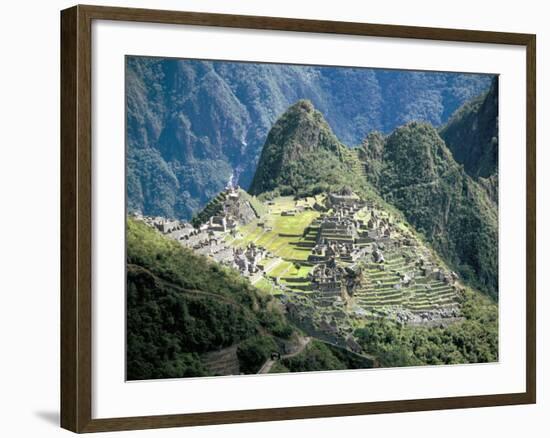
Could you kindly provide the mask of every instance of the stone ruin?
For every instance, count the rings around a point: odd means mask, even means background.
[[[347,262],[355,262],[364,255],[366,251],[365,248],[361,248],[350,242],[328,242],[324,240],[313,247],[312,252],[308,257],[308,262],[317,263],[327,261],[333,258],[340,261]]]
[[[354,289],[360,283],[360,268],[356,265],[349,267],[338,264],[333,256],[327,262],[316,264],[308,276],[313,291],[318,293],[318,298],[325,303],[334,303],[345,304],[353,294]]]
[[[372,258],[375,263],[384,263],[385,261],[384,255],[382,251],[379,249],[378,245],[375,244],[374,247],[372,254]]]
[[[344,268],[336,263],[335,259],[333,257],[325,263],[318,263],[308,275],[308,277],[311,282],[313,291],[319,291],[323,298],[324,297],[343,297],[346,291],[345,289],[346,281],[346,272]]]
[[[134,217],[153,227],[166,236],[177,241],[183,246],[191,249],[199,254],[209,256],[218,262],[230,265],[236,263],[234,250],[226,244],[222,234],[235,232],[239,224],[245,224],[257,218],[257,216],[249,201],[242,196],[237,185],[229,184],[222,196],[222,210],[217,214],[212,216],[197,228],[188,222],[160,217],[148,217],[135,212]],[[245,252],[249,254],[251,250],[248,248]]]
[[[341,190],[337,192],[333,192],[328,194],[327,203],[328,207],[333,208],[338,208],[342,207],[347,208],[358,210],[364,206],[365,204],[358,195],[353,192],[350,188],[345,186]]]
[[[258,216],[248,200],[241,196],[241,189],[237,186],[231,186],[225,192],[225,198],[223,202],[223,213],[221,216],[225,217],[228,224],[235,227],[239,224],[244,225],[258,218]]]
[[[178,242],[183,246],[192,250],[198,254],[208,256],[221,263],[230,263],[233,259],[233,254],[232,249],[225,244],[223,237],[214,232],[217,226],[222,226],[222,221],[213,220],[197,229],[190,224],[189,222],[159,217],[151,217],[139,215],[134,215],[135,218],[154,228],[167,237]],[[215,224],[211,228],[209,224]]]
[[[257,246],[253,243],[249,243],[245,249],[237,248],[233,249],[233,267],[240,271],[244,275],[251,275],[263,271],[263,267],[258,263],[267,256],[267,252],[265,248]]]
[[[212,231],[225,232],[235,229],[237,227],[237,223],[234,218],[223,215],[217,215],[210,217],[210,218],[207,224],[207,229]]]
[[[188,223],[174,219],[169,219],[162,217],[156,217],[144,216],[138,213],[133,215],[135,218],[144,222],[148,225],[155,228],[163,234],[168,234],[178,230],[187,229]]]

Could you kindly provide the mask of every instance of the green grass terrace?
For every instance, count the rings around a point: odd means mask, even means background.
[[[291,197],[279,197],[267,204],[268,212],[261,218],[238,228],[238,234],[236,238],[227,237],[232,246],[244,248],[250,243],[266,248],[272,254],[261,262],[264,267],[269,279],[263,278],[255,283],[256,287],[267,292],[277,294],[276,288],[273,283],[275,280],[297,293],[308,293],[310,286],[307,276],[312,268],[307,261],[315,242],[315,230],[307,228],[319,217],[319,212],[309,209],[299,211],[301,206],[305,208],[312,206],[316,200],[312,197],[296,201]],[[294,215],[284,215],[283,212],[296,211]]]

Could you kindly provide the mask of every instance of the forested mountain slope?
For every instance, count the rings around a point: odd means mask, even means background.
[[[499,122],[498,113],[499,107],[498,78],[494,78],[489,91],[466,103],[454,114],[446,125],[441,129],[440,134],[453,154],[456,161],[464,165],[466,172],[480,183],[484,187],[492,201],[498,204],[498,164],[499,142]]]
[[[397,129],[387,137],[377,133],[370,134],[358,150],[350,150],[337,139],[319,111],[309,101],[299,101],[288,109],[269,132],[250,191],[256,195],[267,192],[307,196],[346,185],[362,195],[376,198],[380,196],[403,215],[468,283],[494,296],[498,294],[498,220],[496,207],[482,187],[464,171],[463,167],[456,162],[435,128],[428,124],[413,122]]]
[[[242,372],[256,372],[271,352],[278,349],[277,339],[288,339],[294,332],[271,296],[262,295],[235,271],[221,266],[181,246],[178,242],[167,239],[143,223],[129,219],[127,223],[127,376],[128,380],[204,376],[214,374],[205,361],[206,353],[238,345],[239,366]]]
[[[412,122],[397,129],[385,139],[380,159],[369,167],[369,178],[386,201],[398,208],[407,219],[460,274],[470,284],[496,297],[498,290],[498,210],[486,192],[455,160],[436,130],[428,124]]]
[[[447,124],[442,128],[440,134],[451,151],[456,161],[464,165],[465,170],[473,177],[482,177],[487,178],[497,173],[498,161],[498,79],[495,78],[488,92],[481,95],[463,105],[451,118]]]
[[[127,190],[129,211],[141,211],[145,214],[189,219],[223,188],[232,175],[246,190],[251,183],[266,136],[273,124],[288,107],[299,99],[309,99],[321,111],[340,140],[348,145],[359,144],[369,131],[378,130],[386,133],[411,120],[424,120],[438,126],[444,123],[459,106],[489,87],[491,76],[427,72],[416,72],[355,68],[340,69],[325,67],[229,62],[217,62],[139,57],[128,57],[126,70],[127,148]]]
[[[276,189],[283,194],[305,195],[323,191],[330,185],[346,182],[349,176],[343,157],[348,152],[346,147],[335,136],[321,113],[315,109],[310,101],[302,100],[294,104],[279,118],[270,131],[262,151],[256,172],[250,188],[251,194],[258,194]]]

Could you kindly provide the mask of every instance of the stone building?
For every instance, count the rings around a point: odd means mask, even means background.
[[[258,272],[262,268],[258,263],[267,255],[267,251],[263,248],[257,246],[253,243],[249,243],[245,249],[237,248],[233,250],[233,266],[245,275],[250,275]]]
[[[362,248],[350,242],[323,242],[316,244],[308,258],[308,262],[317,263],[327,261],[332,258],[346,262],[354,262],[366,253],[366,248]]]
[[[318,291],[323,297],[332,297],[334,298],[338,296],[342,297],[345,296],[346,290],[346,273],[345,269],[337,264],[334,257],[325,263],[321,263],[315,266],[308,276],[311,282],[313,291]]]
[[[165,234],[169,233],[178,229],[181,223],[177,220],[166,219],[161,217],[157,217],[153,219],[153,224],[161,233]]]
[[[340,207],[347,207],[356,208],[364,205],[359,196],[352,191],[350,187],[343,187],[340,191],[331,193],[329,193],[328,198],[328,205],[333,208]]]
[[[375,263],[384,263],[385,261],[384,255],[381,250],[377,247],[375,247],[372,253],[372,256]]]
[[[358,236],[357,230],[359,225],[352,217],[339,214],[329,216],[325,215],[319,218],[315,223],[318,228],[318,233],[316,239],[317,243],[326,242],[324,243],[340,242],[342,243],[349,242],[353,243]]]
[[[225,193],[225,198],[223,202],[223,214],[226,218],[228,228],[232,228],[240,224],[245,225],[258,217],[255,211],[238,186],[234,186],[227,189]]]
[[[237,225],[236,221],[232,218],[224,215],[216,215],[209,218],[208,224],[208,229],[212,231],[225,232],[234,229]]]

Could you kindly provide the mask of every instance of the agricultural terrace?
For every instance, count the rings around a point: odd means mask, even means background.
[[[309,197],[297,201],[290,197],[279,197],[266,203],[267,213],[260,218],[238,228],[236,238],[227,238],[232,246],[244,248],[250,243],[266,248],[269,252],[269,256],[262,262],[269,279],[263,278],[255,282],[255,286],[261,289],[272,293],[277,290],[273,282],[277,282],[297,291],[308,289],[307,275],[312,267],[307,264],[307,259],[315,242],[315,233],[306,233],[308,226],[319,217],[319,212],[311,209],[315,201],[322,202],[322,197]]]

